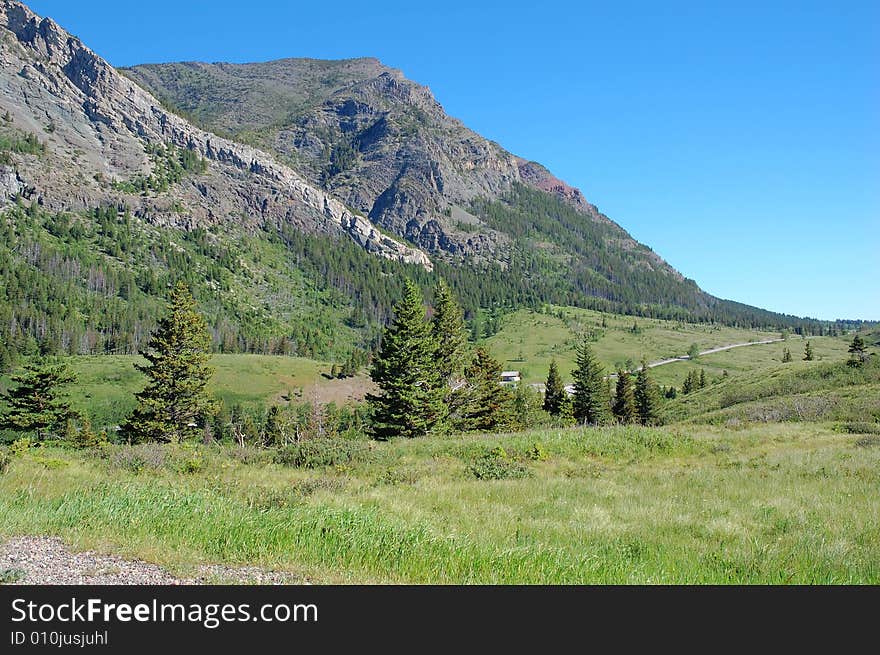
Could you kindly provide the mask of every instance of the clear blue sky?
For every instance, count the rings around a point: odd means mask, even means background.
[[[206,2],[154,0],[147,2],[34,0],[29,5],[40,15],[50,15],[115,65],[186,60],[246,62],[289,57],[343,58],[373,55],[431,89],[448,112],[515,153],[542,163],[582,191],[599,208],[712,294],[788,313],[831,319],[838,317],[880,319],[880,2],[484,2],[477,9],[464,2],[288,2],[263,0]]]

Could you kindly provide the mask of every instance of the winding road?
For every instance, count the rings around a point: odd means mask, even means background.
[[[740,347],[758,345],[769,344],[783,341],[785,339],[780,338],[755,341],[735,344],[718,347],[699,352],[699,356],[715,353]],[[691,359],[690,355],[684,355],[647,364],[648,368],[651,368],[679,361],[686,361]],[[638,371],[641,367],[636,369]]]

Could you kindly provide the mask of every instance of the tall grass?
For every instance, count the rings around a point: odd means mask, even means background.
[[[202,468],[180,468],[181,454],[173,451],[150,468],[132,469],[110,456],[104,459],[58,450],[15,458],[0,479],[0,534],[57,534],[81,546],[104,548],[162,563],[182,572],[202,562],[258,565],[292,570],[320,581],[446,583],[858,583],[880,582],[880,499],[880,448],[822,426],[767,426],[731,432],[711,428],[564,430],[486,437],[448,437],[374,444],[345,465],[301,469],[239,456],[227,448],[198,448]],[[479,481],[467,471],[475,456],[499,445],[529,471],[529,477]],[[537,443],[544,457],[529,457]],[[67,463],[48,467],[48,457]]]

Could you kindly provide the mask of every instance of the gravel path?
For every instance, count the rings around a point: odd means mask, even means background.
[[[232,567],[212,565],[198,567],[196,576],[191,578],[177,578],[157,565],[138,560],[130,560],[115,556],[101,554],[91,551],[73,552],[57,537],[14,537],[0,545],[0,581],[6,580],[14,584],[121,585],[151,585],[168,584],[172,585],[217,584],[309,584],[308,580],[290,573],[267,570],[256,567]]]

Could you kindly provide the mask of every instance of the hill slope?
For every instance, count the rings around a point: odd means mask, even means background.
[[[438,272],[454,287],[472,318],[483,308],[539,307],[544,303],[747,325],[802,325],[801,320],[713,298],[677,272],[543,168],[504,151],[446,115],[429,91],[373,60],[326,62],[291,60],[250,66],[174,65],[131,69],[132,82],[49,18],[41,18],[14,0],[0,0],[0,210],[0,351],[72,353],[133,352],[151,328],[166,285],[184,278],[192,287],[214,330],[216,349],[342,357],[355,346],[369,347],[397,296],[403,275],[430,285]],[[139,83],[191,113],[203,128],[174,112]]]

